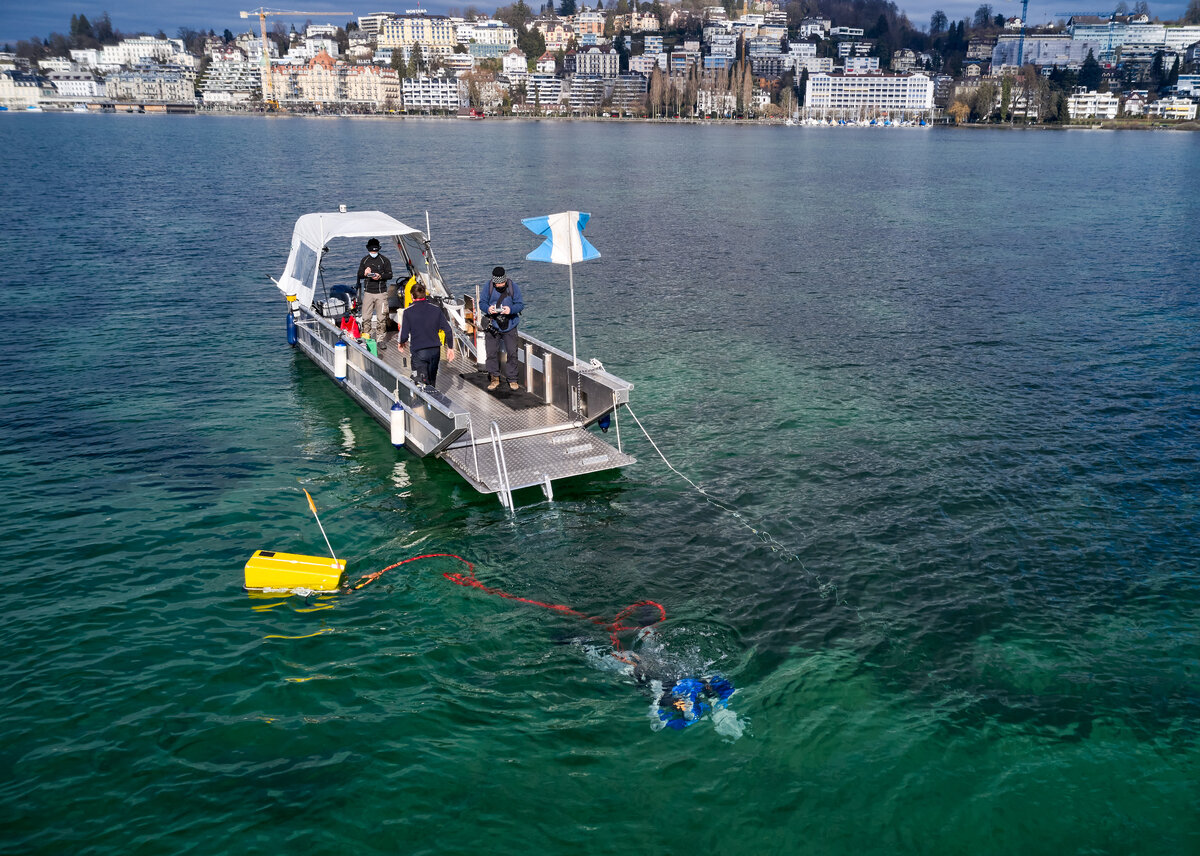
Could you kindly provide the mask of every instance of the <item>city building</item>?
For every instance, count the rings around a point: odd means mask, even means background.
[[[140,65],[128,70],[110,73],[105,79],[105,95],[107,99],[120,102],[195,104],[194,76],[190,71],[174,66]]]
[[[580,75],[607,78],[616,78],[619,72],[619,56],[616,51],[611,48],[604,48],[596,46],[580,52],[576,56],[575,74]],[[574,95],[572,95],[573,110],[574,108]]]
[[[513,47],[504,54],[502,58],[502,72],[507,75],[520,74],[528,74],[528,60],[526,56],[519,48]]]
[[[404,108],[407,113],[457,113],[461,103],[459,81],[454,78],[422,77],[418,78],[406,78],[401,82]]]
[[[805,109],[806,116],[826,118],[863,118],[881,115],[894,115],[917,116],[929,113],[933,108],[933,81],[923,74],[907,75],[844,75],[819,73],[809,77],[806,88]]]
[[[1110,93],[1102,93],[1094,91],[1077,91],[1068,98],[1068,114],[1071,120],[1094,118],[1107,119],[1114,119],[1118,114],[1120,105],[1117,97]]]
[[[54,90],[48,80],[38,75],[13,68],[0,69],[0,104],[12,110],[26,110],[37,106],[44,96],[51,96]]]
[[[1023,63],[1037,66],[1079,69],[1090,51],[1098,58],[1103,52],[1103,46],[1095,42],[1073,39],[1066,35],[1025,35],[1023,51]],[[1001,34],[991,52],[990,57],[992,69],[998,69],[1004,66],[1016,66],[1020,49],[1020,36],[1016,34]]]
[[[1196,120],[1197,114],[1197,103],[1188,98],[1171,97],[1158,100],[1147,105],[1146,110],[1147,115],[1169,120],[1184,121]]]
[[[104,97],[106,92],[104,83],[98,80],[91,71],[77,68],[73,68],[63,71],[52,71],[45,76],[54,87],[58,98],[67,101],[87,102],[96,100]]]
[[[639,74],[623,74],[612,80],[611,101],[612,108],[626,115],[634,114],[640,110],[648,90],[648,83],[647,78]]]
[[[454,22],[446,16],[418,14],[392,15],[382,20],[377,38],[377,47],[402,48],[409,52],[414,44],[420,45],[424,57],[443,56],[454,52],[455,47],[458,43]]]
[[[847,57],[844,64],[844,70],[847,75],[852,74],[867,74],[880,71],[879,58],[872,56],[859,56],[855,57]]]
[[[262,83],[261,70],[256,64],[242,59],[226,61],[215,61],[210,64],[200,88],[201,97],[205,105],[228,107],[246,106],[255,101],[262,101]]]

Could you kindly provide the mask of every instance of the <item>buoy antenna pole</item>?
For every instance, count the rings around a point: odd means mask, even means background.
[[[323,526],[320,521],[315,504],[311,496],[307,490],[302,488],[306,496],[310,508],[318,525],[333,559],[336,563],[338,561]]]

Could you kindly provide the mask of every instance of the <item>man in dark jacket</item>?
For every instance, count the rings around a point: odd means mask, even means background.
[[[429,302],[425,285],[418,281],[413,287],[413,303],[403,313],[398,347],[402,351],[411,338],[411,361],[418,383],[435,386],[440,360],[440,344],[439,331],[444,333],[447,350],[447,361],[454,361],[453,331],[441,307]]]
[[[380,242],[375,238],[371,238],[367,243],[368,254],[361,259],[357,277],[364,290],[362,304],[361,320],[364,332],[370,331],[374,338],[381,338],[386,328],[386,321],[389,309],[387,297],[387,281],[391,279],[393,274],[390,260],[380,253]],[[376,330],[371,330],[371,324],[373,316],[376,321]]]
[[[499,352],[502,347],[506,354],[506,379],[511,390],[517,390],[518,362],[517,352],[518,346],[517,328],[520,314],[524,308],[523,298],[517,284],[507,276],[504,268],[498,266],[493,269],[492,277],[481,295],[481,304],[484,308],[485,329],[486,368],[490,377],[488,389],[493,391],[499,387]]]

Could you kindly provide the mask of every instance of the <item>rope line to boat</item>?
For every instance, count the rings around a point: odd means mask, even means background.
[[[463,557],[449,553],[430,553],[407,558],[373,573],[363,576],[356,582],[345,587],[345,592],[358,591],[381,577],[388,571],[407,563],[432,558],[452,558],[467,566],[467,572],[443,572],[444,578],[458,585],[477,589],[487,594],[547,609],[561,614],[568,615],[596,624],[608,632],[615,651],[621,651],[620,633],[636,631],[659,623],[667,618],[665,608],[657,601],[643,600],[626,606],[611,619],[599,616],[590,616],[566,605],[549,603],[519,596],[498,588],[486,585],[475,577],[475,565]],[[634,616],[640,608],[645,608],[644,618],[653,617],[649,620],[639,620]],[[631,624],[623,623],[631,619],[635,622]]]
[[[773,551],[780,554],[787,561],[795,562],[815,583],[822,597],[833,597],[838,604],[844,602],[835,583],[822,577],[808,568],[798,554],[778,540],[774,535],[761,526],[755,524],[740,511],[729,503],[715,496],[677,469],[668,459],[637,416],[627,401],[625,405],[636,424],[667,467],[695,490],[709,503],[731,515],[744,527]]]

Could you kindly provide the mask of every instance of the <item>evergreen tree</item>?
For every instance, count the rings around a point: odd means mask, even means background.
[[[1079,84],[1090,91],[1094,91],[1098,88],[1103,76],[1103,70],[1094,55],[1093,51],[1089,49],[1088,55],[1081,67],[1079,74]]]

